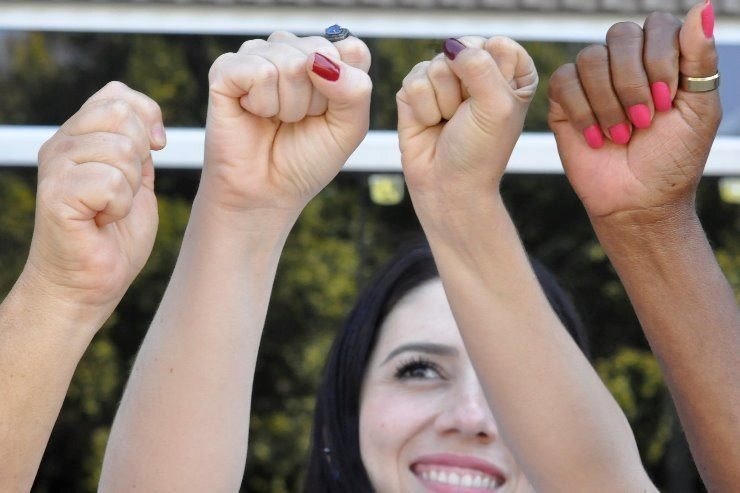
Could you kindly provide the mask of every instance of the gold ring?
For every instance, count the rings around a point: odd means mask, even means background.
[[[713,75],[708,77],[690,77],[680,73],[680,85],[682,90],[689,92],[707,92],[715,90],[719,87],[720,81],[720,74],[718,72]]]

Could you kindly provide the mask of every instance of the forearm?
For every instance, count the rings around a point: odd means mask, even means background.
[[[137,487],[152,491],[236,491],[241,481],[246,457],[252,382],[260,339],[278,259],[289,230],[296,218],[289,214],[256,211],[249,216],[210,209],[199,196],[194,205],[192,215],[172,278],[136,361],[114,424],[105,458],[101,483],[101,491],[122,491]]]
[[[621,278],[652,348],[661,365],[695,458],[707,486],[713,491],[732,491],[740,481],[740,394],[740,314],[731,288],[719,267],[697,217],[692,209],[643,227],[644,222],[622,217],[618,225],[595,222],[595,228],[601,242]]]
[[[425,208],[423,199],[415,201],[417,211],[430,243],[457,322],[502,434],[538,491],[557,491],[567,484],[580,491],[603,491],[607,484],[615,491],[640,491],[651,486],[640,463],[634,439],[624,416],[584,356],[564,329],[549,305],[530,265],[515,228],[497,194],[481,195],[476,199],[468,195],[460,209]],[[451,199],[437,203],[455,203]]]
[[[0,492],[29,492],[44,451],[76,367],[94,334],[110,314],[110,309],[98,309],[65,302],[57,295],[46,290],[26,269],[0,307]]]

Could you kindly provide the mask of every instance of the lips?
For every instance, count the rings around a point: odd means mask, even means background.
[[[410,469],[420,482],[430,491],[437,493],[476,493],[496,491],[505,483],[506,479],[502,471],[490,462],[475,457],[446,454],[439,454],[420,457],[412,465]]]

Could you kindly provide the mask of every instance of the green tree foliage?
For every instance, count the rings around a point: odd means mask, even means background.
[[[330,343],[359,291],[372,273],[403,243],[420,232],[408,197],[398,206],[380,207],[369,203],[365,175],[343,173],[307,207],[290,236],[283,254],[268,314],[255,385],[249,456],[243,490],[257,493],[298,491],[309,440],[314,393]],[[506,175],[501,191],[528,250],[556,272],[576,300],[589,329],[597,369],[631,421],[643,457],[659,487],[669,487],[679,477],[684,485],[697,482],[661,378],[624,291],[595,238],[582,207],[563,176]],[[0,118],[3,123],[61,124],[86,98],[109,80],[119,79],[152,96],[161,103],[168,126],[204,124],[208,66],[221,52],[237,50],[242,40],[234,37],[13,33],[0,37],[0,47],[8,63],[0,64]],[[199,178],[198,171],[157,171],[160,225],[151,259],[81,360],[34,486],[34,492],[95,492],[103,453],[114,411],[135,355],[172,272]],[[0,295],[8,291],[23,267],[32,233],[36,170],[0,170]],[[441,40],[368,40],[373,54],[373,128],[395,128],[395,95],[405,74],[419,61],[432,58],[439,50]],[[696,204],[720,263],[740,298],[740,215],[737,207],[719,201],[716,180],[704,179]],[[540,71],[540,85],[525,125],[528,130],[546,130],[547,82],[552,69],[574,56],[580,46],[525,43]]]

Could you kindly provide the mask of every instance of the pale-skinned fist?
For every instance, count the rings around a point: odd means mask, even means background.
[[[246,41],[238,52],[224,54],[215,61],[209,73],[210,85],[206,138],[205,165],[199,195],[210,205],[238,213],[266,209],[299,212],[336,174],[365,136],[369,126],[370,97],[372,85],[367,72],[370,65],[370,52],[361,40],[351,37],[333,44],[322,37],[301,38],[280,30],[267,39]]]
[[[520,45],[505,37],[484,38],[471,36],[445,41],[443,53],[428,61],[417,64],[406,77],[397,96],[399,119],[398,128],[404,173],[412,196],[445,197],[451,201],[463,195],[496,193],[511,153],[522,129],[526,112],[536,90],[538,79],[533,60]]]
[[[152,249],[158,223],[157,205],[154,193],[154,174],[151,151],[164,148],[165,136],[160,109],[153,100],[114,81],[87,100],[78,112],[68,120],[40,150],[35,228],[28,261],[24,271],[25,278],[40,290],[47,291],[61,301],[94,308],[114,306],[143,267]]]

